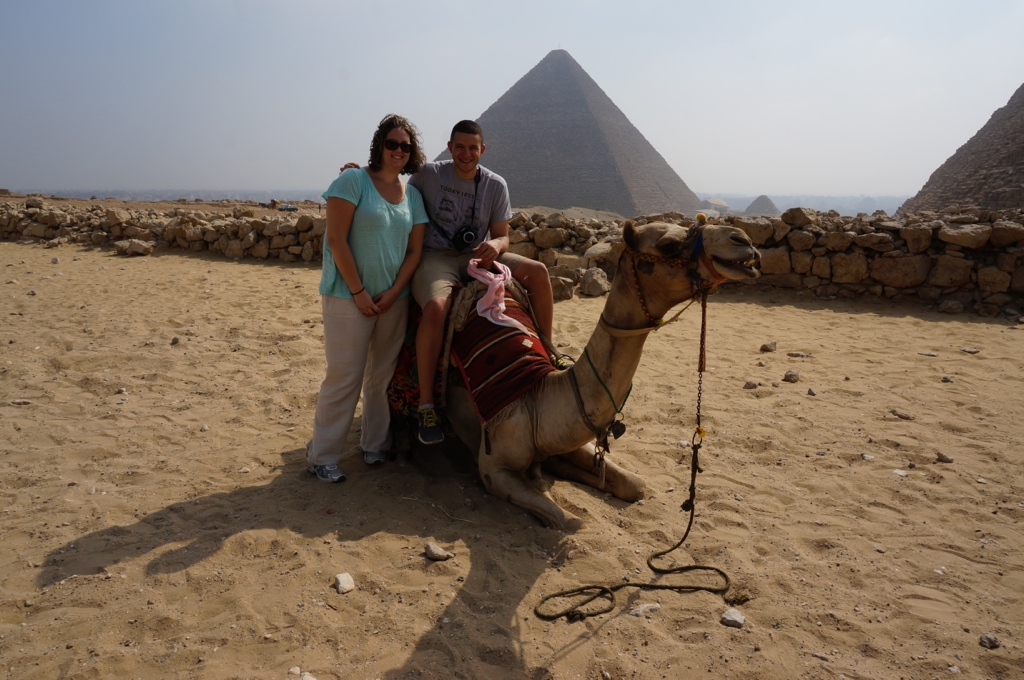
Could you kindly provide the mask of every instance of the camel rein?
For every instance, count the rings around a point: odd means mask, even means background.
[[[690,486],[687,500],[682,503],[681,509],[689,514],[687,526],[680,540],[670,548],[652,553],[646,560],[648,568],[656,574],[675,574],[687,572],[703,572],[719,582],[690,584],[630,583],[627,576],[624,582],[605,585],[597,584],[585,585],[547,595],[534,608],[535,615],[544,620],[556,620],[564,616],[570,623],[610,612],[615,608],[615,591],[632,586],[641,590],[669,590],[681,593],[704,591],[724,596],[730,588],[731,582],[728,575],[717,567],[694,564],[669,566],[656,566],[655,561],[673,552],[682,546],[688,537],[695,519],[696,477],[702,470],[699,463],[699,451],[706,433],[701,423],[702,382],[706,364],[707,297],[720,281],[702,287],[698,278],[694,281],[695,291],[700,293],[702,311],[698,368],[698,384],[696,406],[696,425],[691,441]],[[595,448],[595,465],[601,467],[601,486],[604,486],[604,454],[607,450],[609,431],[617,438],[625,431],[625,425],[614,417],[610,425],[602,430],[595,425],[586,413],[575,377],[570,372],[570,379],[579,410],[586,424],[598,436]],[[653,319],[647,310],[633,260],[633,281],[642,307],[652,325],[639,329],[618,329],[607,324],[602,317],[601,323],[610,334],[622,336],[637,335],[655,330],[666,324],[676,320],[689,304],[667,322]],[[699,227],[698,238],[689,260],[656,258],[632,251],[632,255],[642,259],[659,260],[673,264],[682,263],[695,272],[689,263],[701,247]],[[545,609],[545,604],[556,599],[570,599],[570,604],[562,609],[552,610]],[[617,405],[591,362],[591,367],[607,393],[619,416],[625,403]],[[605,603],[598,608],[585,608],[600,597]],[[718,273],[710,266],[710,259],[705,264],[716,278]]]

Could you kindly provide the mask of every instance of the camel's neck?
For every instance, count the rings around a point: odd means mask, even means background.
[[[572,369],[587,411],[598,426],[606,425],[622,407],[627,396],[640,361],[649,332],[630,334],[630,330],[651,328],[651,323],[641,304],[634,285],[633,274],[625,257],[621,261],[602,313],[602,323],[598,323],[586,347],[585,352]],[[673,306],[670,302],[648,293],[652,299],[645,299],[646,309],[654,319],[659,319]]]

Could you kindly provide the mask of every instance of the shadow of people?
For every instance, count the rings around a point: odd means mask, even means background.
[[[174,503],[138,518],[133,524],[105,527],[81,536],[49,552],[35,580],[44,589],[74,576],[103,573],[121,562],[144,560],[144,574],[150,576],[187,571],[219,553],[235,535],[261,530],[289,532],[306,539],[328,539],[355,551],[377,532],[421,540],[457,547],[458,557],[450,562],[432,563],[422,553],[405,565],[397,554],[378,581],[409,596],[419,592],[403,581],[404,569],[418,569],[454,592],[439,614],[416,614],[430,617],[430,628],[419,636],[410,656],[376,677],[464,677],[519,678],[532,676],[521,655],[519,607],[542,574],[557,560],[566,535],[543,527],[529,514],[487,493],[473,471],[465,470],[465,460],[435,452],[415,451],[411,459],[390,463],[379,469],[360,468],[341,484],[321,484],[305,471],[305,449],[282,452],[282,463],[268,482],[205,495]]]

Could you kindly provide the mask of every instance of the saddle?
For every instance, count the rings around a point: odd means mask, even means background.
[[[505,314],[526,328],[525,332],[516,328],[498,325],[476,313],[476,301],[488,291],[485,283],[472,280],[452,293],[454,298],[446,323],[445,338],[436,373],[435,393],[441,406],[445,403],[450,367],[454,366],[471,397],[480,421],[485,424],[503,409],[528,391],[546,374],[555,370],[549,359],[550,350],[536,329],[537,325],[530,308],[528,295],[518,282],[512,280],[505,284]],[[415,415],[418,402],[418,388],[415,351],[415,335],[421,313],[417,304],[410,299],[410,314],[407,334],[388,392],[389,405],[394,412],[408,416]]]

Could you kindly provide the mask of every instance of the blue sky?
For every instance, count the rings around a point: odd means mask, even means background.
[[[478,116],[554,48],[566,49],[695,191],[761,194],[912,194],[1024,83],[1024,4],[1021,0],[808,2],[560,1],[386,3],[361,1],[149,0],[2,0],[0,7],[0,187],[16,190],[133,189],[316,189],[327,186],[344,160],[365,162],[370,136],[378,120],[391,111],[407,116],[421,129],[429,157],[441,151],[454,121]]]

